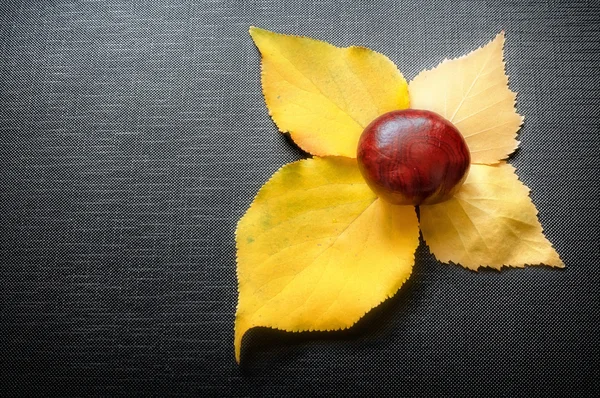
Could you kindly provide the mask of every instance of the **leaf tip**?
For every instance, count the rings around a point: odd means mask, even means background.
[[[249,34],[252,36],[257,33],[258,33],[265,30],[258,27],[251,25],[249,28]]]
[[[496,36],[494,40],[500,40],[504,45],[505,37],[505,31],[503,30],[501,30]]]
[[[239,317],[239,315],[236,315],[234,330],[234,353],[236,362],[239,366],[241,358],[241,346],[242,340],[246,332],[250,329],[250,325],[244,320]]]
[[[559,256],[557,259],[557,262],[549,266],[556,268],[561,268],[561,269],[565,268],[565,265],[561,258]]]
[[[250,26],[248,30],[249,35],[254,39],[254,37],[259,28],[258,28],[254,26]]]
[[[234,344],[235,356],[235,360],[238,365],[240,365],[241,344],[241,341],[238,342],[237,339]]]
[[[269,36],[266,36],[270,34],[275,34],[275,33],[265,29],[258,27],[254,26],[250,26],[248,31],[250,36],[257,45],[258,46],[259,42],[258,44],[257,40],[260,40],[261,36],[263,39]]]

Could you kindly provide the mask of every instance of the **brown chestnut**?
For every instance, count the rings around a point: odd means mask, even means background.
[[[450,198],[462,184],[467,176],[470,164],[470,152],[462,135],[452,123],[436,113],[424,110],[408,109],[389,112],[378,117],[367,126],[359,139],[357,157],[359,168],[367,183],[378,196],[393,204],[414,205],[439,203]]]

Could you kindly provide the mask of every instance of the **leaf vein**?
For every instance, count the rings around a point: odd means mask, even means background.
[[[468,94],[469,94],[480,77],[484,69],[487,65],[492,56],[493,52],[490,51],[486,59],[483,63],[480,69],[475,77],[472,82],[470,86],[467,90],[463,95],[461,100],[455,110],[453,114],[449,119],[450,121],[454,122],[454,118],[464,103],[465,99],[466,99]],[[457,121],[455,124],[458,123]]]
[[[303,268],[296,274],[295,274],[294,278],[300,275],[308,270],[328,249],[332,247],[359,218],[377,201],[373,199],[373,202],[368,206],[351,221],[349,223],[337,236],[328,246],[324,247],[322,251]],[[262,309],[266,304],[282,294],[284,290],[290,286],[291,281],[290,283],[286,284],[275,294],[268,300],[264,300],[262,304],[253,312],[256,313]]]
[[[281,56],[289,63],[292,68],[309,81],[312,85],[321,95],[324,98],[331,103],[340,110],[358,125],[361,129],[365,127],[353,117],[347,110],[343,108],[323,92],[321,88],[307,75],[302,71],[282,52],[280,52]],[[293,82],[286,80],[295,87],[301,88]],[[279,70],[278,72],[282,77],[283,75]],[[273,62],[276,70],[278,69]],[[305,90],[303,90],[309,92],[311,91]]]

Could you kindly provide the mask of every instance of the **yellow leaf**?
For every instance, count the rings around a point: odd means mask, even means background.
[[[464,136],[471,152],[472,163],[495,164],[512,153],[518,146],[516,135],[524,118],[515,111],[516,94],[508,88],[508,77],[505,73],[503,57],[504,33],[501,33],[489,44],[457,59],[444,61],[435,68],[421,72],[409,85],[411,108],[431,110],[443,116],[452,122]]]
[[[355,157],[358,139],[364,128],[376,117],[391,110],[407,108],[409,104],[407,83],[392,61],[383,55],[363,47],[339,48],[325,42],[303,37],[279,34],[251,26],[250,34],[262,55],[262,81],[264,97],[271,116],[281,131],[290,133],[293,140],[304,150],[315,155],[336,155]]]
[[[235,354],[239,363],[242,336],[249,329],[258,325],[290,331],[331,330],[350,327],[369,310],[394,294],[410,275],[419,234],[417,218],[413,207],[390,205],[376,198],[364,181],[357,167],[356,160],[342,157],[326,157],[298,161],[282,167],[261,189],[247,212],[239,222],[236,235],[239,298],[235,323]]]
[[[433,205],[420,206],[420,218],[422,235],[436,258],[444,262],[454,262],[476,271],[481,265],[499,269],[503,266],[520,267],[527,265],[543,264],[555,267],[564,267],[563,263],[549,241],[543,235],[541,226],[537,218],[537,211],[529,196],[529,189],[519,181],[514,168],[504,162],[496,166],[480,165],[472,165],[466,181],[458,193],[448,201]]]

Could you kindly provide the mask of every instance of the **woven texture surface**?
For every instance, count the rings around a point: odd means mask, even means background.
[[[600,5],[595,0],[581,1],[327,1],[66,1],[4,1],[0,6],[0,251],[0,272],[0,396],[150,396],[600,396],[600,257],[599,253],[600,139]],[[513,90],[519,92],[517,108],[527,118],[520,135],[521,147],[511,161],[528,187],[546,232],[568,266],[563,270],[535,267],[519,270],[473,272],[436,262],[422,242],[412,277],[399,293],[345,332],[292,334],[263,329],[252,330],[244,340],[242,367],[233,358],[233,322],[236,303],[234,228],[260,186],[283,164],[305,156],[271,123],[261,94],[258,53],[247,32],[250,25],[327,40],[338,46],[361,44],[388,55],[408,79],[442,60],[467,53],[505,30],[507,67]]]

